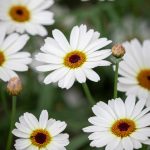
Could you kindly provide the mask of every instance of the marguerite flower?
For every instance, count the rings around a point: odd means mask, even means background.
[[[65,145],[66,147],[69,143],[69,139],[68,141],[69,135],[67,134],[63,134],[61,133],[66,127],[67,126],[65,122],[57,121],[54,119],[48,119],[48,112],[45,110],[43,110],[40,115],[39,120],[33,115],[30,113],[24,113],[24,115],[19,118],[19,124],[18,121],[15,125],[17,129],[15,129],[11,132],[16,136],[20,138],[18,139],[17,139],[14,146],[15,146],[16,150],[40,150],[66,150]]]
[[[16,71],[23,72],[28,70],[28,66],[27,65],[31,63],[30,53],[26,52],[18,52],[21,51],[29,39],[29,36],[27,35],[20,35],[16,33],[10,34],[9,36],[5,37],[5,33],[6,33],[3,27],[0,33],[0,79],[1,79],[6,82],[7,81],[14,77],[17,77],[17,74],[13,71]]]
[[[39,35],[43,36],[47,35],[47,31],[46,30],[42,25],[50,25],[54,23],[53,17],[53,13],[48,10],[47,9],[53,4],[53,0],[10,0],[0,1],[1,10],[0,8],[0,19],[1,21],[0,26],[4,24],[7,28],[7,32],[10,33],[15,31],[21,33],[27,32],[32,35]]]
[[[141,46],[140,42],[136,39],[135,39],[130,42],[127,42],[123,43],[123,47],[124,46],[126,50],[126,54],[124,55],[123,60],[120,64],[119,69],[119,73],[121,76],[120,78],[119,76],[118,90],[121,91],[126,92],[127,95],[132,94],[133,94],[139,97],[143,97],[147,99],[147,106],[150,106],[150,61],[149,63],[150,57],[150,40],[145,40]]]
[[[109,100],[108,105],[105,103],[101,101],[91,108],[96,116],[89,118],[89,122],[93,125],[83,129],[84,132],[92,132],[92,133],[89,137],[90,141],[91,139],[92,141],[90,144],[91,147],[102,147],[106,146],[104,150],[129,150],[138,149],[142,147],[142,143],[150,145],[150,107],[144,109],[145,104],[146,100],[141,100],[136,103],[136,99],[135,96],[128,96],[124,103],[120,98],[118,98],[114,100]]]
[[[98,51],[98,49],[100,49],[112,42],[111,41],[106,39],[107,38],[99,38],[100,34],[91,29],[91,30],[87,31],[87,29],[86,25],[81,25],[80,27],[76,26],[72,29],[70,37],[70,43],[68,42],[66,38],[61,31],[60,31],[56,29],[52,32],[54,38],[49,38],[51,37],[46,38],[45,43],[45,44],[41,49],[42,53],[38,53],[36,56],[36,60],[41,61],[39,62],[45,63],[42,65],[37,67],[37,70],[43,72],[51,71],[49,75],[44,79],[44,84],[49,84],[53,82],[58,82],[58,86],[62,88],[66,88],[68,89],[72,86],[76,79],[79,83],[83,83],[86,82],[86,78],[96,82],[100,80],[100,78],[96,72],[91,69],[94,68],[98,66],[106,66],[110,65],[110,61],[102,60],[108,57],[111,53],[111,50],[104,50]]]

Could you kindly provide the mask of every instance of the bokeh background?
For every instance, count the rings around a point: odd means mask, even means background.
[[[107,37],[113,41],[113,44],[118,43],[135,38],[138,38],[141,42],[145,39],[150,38],[150,0],[116,0],[112,1],[104,0],[105,1],[90,0],[87,2],[82,2],[79,0],[56,0],[54,6],[50,9],[54,12],[56,21],[54,25],[47,27],[50,36],[53,29],[57,28],[64,32],[68,38],[71,30],[74,25],[86,24],[89,28],[93,28],[101,33],[101,36]],[[42,109],[47,109],[50,117],[60,120],[64,120],[68,125],[66,131],[70,134],[70,138],[71,144],[66,148],[69,150],[89,150],[93,149],[89,147],[88,135],[83,133],[81,129],[89,125],[88,118],[93,115],[87,101],[85,96],[81,85],[77,82],[70,90],[63,90],[59,88],[54,84],[48,85],[44,85],[42,81],[45,75],[37,72],[34,70],[34,66],[36,66],[37,62],[32,63],[30,69],[27,73],[20,74],[20,77],[23,83],[23,89],[22,93],[18,96],[17,103],[16,121],[18,121],[18,117],[25,112],[31,112],[38,117]],[[96,71],[101,75],[101,81],[97,83],[92,82],[88,81],[87,83],[96,101],[107,101],[112,98],[113,92],[113,82],[114,76],[112,66],[108,67],[104,67],[96,68]],[[9,118],[11,111],[11,97],[6,91],[6,83],[0,82],[1,93],[0,98],[0,150],[5,150],[7,140],[9,125]],[[41,46],[44,42],[44,38],[40,37],[32,37],[25,48],[25,50],[31,52],[33,57],[39,50]],[[120,92],[119,96],[124,97],[126,96]],[[112,48],[110,44],[109,48]]]

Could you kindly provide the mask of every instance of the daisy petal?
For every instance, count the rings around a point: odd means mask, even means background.
[[[44,128],[42,129],[46,128],[48,119],[48,112],[45,110],[44,109],[41,113],[39,120],[39,127]]]

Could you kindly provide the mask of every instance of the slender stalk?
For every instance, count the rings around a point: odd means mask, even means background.
[[[14,124],[15,120],[16,108],[16,101],[17,97],[15,96],[13,96],[12,99],[12,110],[10,124],[10,128],[8,137],[7,146],[6,150],[10,150],[11,149],[12,141],[12,131]]]
[[[85,83],[82,84],[82,85],[87,98],[91,106],[95,104],[95,101],[92,96],[89,89],[88,85]]]
[[[115,73],[114,86],[114,99],[117,98],[117,93],[118,95],[117,91],[117,87],[118,75],[119,61],[116,61],[115,68]]]

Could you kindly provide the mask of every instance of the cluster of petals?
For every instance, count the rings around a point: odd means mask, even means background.
[[[22,115],[19,119],[19,122],[16,122],[15,127],[16,125],[16,129],[15,129],[11,132],[20,139],[18,139],[15,141],[15,145],[16,150],[60,150],[66,150],[65,145],[66,147],[69,143],[69,135],[65,133],[61,133],[66,127],[67,126],[65,122],[59,121],[54,120],[56,119],[48,119],[48,112],[45,110],[43,110],[40,115],[39,120],[32,114],[27,112]]]
[[[107,104],[101,101],[92,107],[92,109],[95,115],[94,117],[89,118],[89,121],[92,125],[83,129],[84,132],[93,133],[89,135],[89,139],[93,141],[90,144],[91,147],[104,147],[105,145],[105,150],[129,150],[138,149],[142,148],[142,144],[146,144],[150,145],[150,107],[146,108],[145,109],[145,104],[146,100],[142,99],[136,102],[136,97],[132,95],[128,96],[124,103],[122,99],[119,98],[110,100],[109,99],[108,104]]]
[[[131,94],[135,95],[139,98],[143,98],[148,100],[147,101],[146,105],[149,106],[150,106],[150,63],[149,59],[150,53],[150,40],[145,40],[142,45],[137,39],[134,39],[130,41],[132,42],[124,42],[123,45],[126,51],[126,52],[123,58],[123,61],[120,62],[119,67],[119,72],[120,78],[119,76],[118,89],[119,91],[126,92],[126,95],[130,95]]]
[[[13,33],[7,36],[6,35],[6,31],[3,27],[0,33],[0,79],[6,82],[10,80],[11,78],[19,76],[16,73],[16,71],[21,72],[27,71],[28,69],[28,64],[30,64],[32,60],[30,57],[30,53],[28,52],[19,52],[22,50],[29,39],[29,36],[25,34],[24,35],[20,35],[16,33]]]
[[[5,0],[5,3],[4,1],[0,1],[0,7],[1,5],[0,14],[0,27],[4,25],[7,29],[7,33],[17,32],[22,34],[22,33],[26,32],[32,35],[37,35],[44,36],[48,34],[47,30],[46,29],[43,25],[51,25],[54,23],[53,14],[52,12],[48,10],[54,2],[53,0]]]
[[[58,82],[58,87],[69,89],[73,85],[76,80],[80,83],[85,83],[87,78],[88,79],[95,82],[99,81],[100,79],[99,75],[92,69],[99,66],[108,66],[111,64],[109,61],[105,60],[104,59],[111,55],[111,49],[107,49],[99,50],[111,43],[111,41],[106,38],[100,38],[100,33],[96,32],[92,29],[88,30],[86,25],[80,25],[82,26],[77,26],[73,27],[73,28],[70,35],[70,39],[69,43],[68,41],[62,32],[57,29],[56,29],[52,31],[53,38],[49,37],[45,39],[45,43],[43,47],[41,48],[41,52],[36,55],[36,60],[42,63],[41,65],[37,66],[37,70],[41,72],[50,72],[46,77],[44,80],[44,83],[47,84]]]

